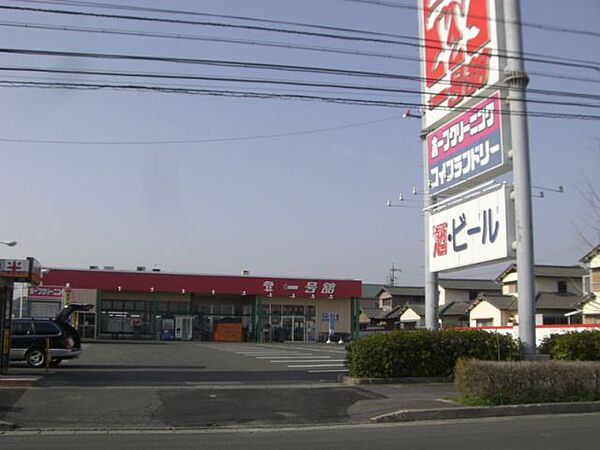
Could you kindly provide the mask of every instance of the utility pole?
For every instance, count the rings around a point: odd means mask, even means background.
[[[520,8],[519,0],[504,0],[507,64],[505,72],[505,81],[508,88],[508,98],[510,105],[510,117],[512,132],[515,214],[518,290],[519,337],[523,346],[524,358],[532,357],[536,350],[535,325],[535,293],[533,231],[528,130],[526,98],[526,87],[529,80],[524,68]]]
[[[396,286],[395,285],[396,277],[396,273],[399,273],[403,271],[399,268],[396,268],[393,262],[392,265],[390,269],[390,273],[388,281],[388,285],[392,287]]]
[[[429,243],[431,231],[429,225],[430,206],[435,203],[435,197],[430,196],[430,192],[428,166],[428,161],[427,134],[432,131],[425,127],[421,132],[420,137],[422,142],[423,164],[423,169],[424,173],[423,178],[424,184],[423,188],[424,228],[424,246],[425,250],[424,259],[424,267],[425,277],[424,281],[425,301],[425,324],[427,329],[435,331],[438,327],[438,273],[430,271],[429,259],[431,255]]]

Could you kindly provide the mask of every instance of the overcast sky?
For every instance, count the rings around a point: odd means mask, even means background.
[[[419,196],[411,195],[412,186],[422,187],[420,121],[401,118],[405,108],[348,105],[311,101],[247,98],[103,89],[73,90],[8,86],[0,87],[0,136],[3,197],[0,240],[18,240],[16,248],[1,247],[3,257],[35,256],[44,266],[79,267],[111,265],[124,270],[143,265],[169,271],[235,275],[246,269],[255,275],[351,278],[383,283],[392,264],[401,269],[398,284],[423,285],[423,227]],[[9,10],[1,10],[0,37],[4,49],[134,55],[289,65],[419,76],[418,49],[413,46],[311,36],[304,31],[350,36],[348,31],[317,29],[283,23],[82,6],[60,2],[0,1],[0,5],[184,20],[204,23],[186,24]],[[2,67],[116,72],[117,76],[14,71],[2,71],[0,79],[24,82],[122,84],[228,91],[350,98],[415,104],[420,101],[418,94],[343,90],[335,88],[251,83],[254,79],[383,87],[417,91],[417,81],[213,66],[169,61],[141,61],[2,53]],[[589,208],[581,194],[587,177],[597,180],[600,167],[599,121],[535,118],[529,119],[533,186],[565,189],[563,194],[546,191],[545,198],[534,198],[535,262],[546,264],[575,264],[590,249],[578,235],[581,229],[595,245],[600,238],[588,232]],[[341,0],[228,0],[168,1],[115,0],[111,3],[291,22],[418,37],[417,10]],[[523,0],[524,44],[526,55],[541,54],[537,59],[573,58],[600,65],[598,33],[574,33],[578,30],[597,32],[600,9],[598,0]],[[544,64],[526,60],[531,88],[600,95],[600,72],[573,65]],[[531,94],[530,99],[583,103],[577,107],[530,104],[530,111],[598,115],[599,100]],[[240,79],[244,82],[124,77],[124,72]],[[451,275],[495,278],[508,263],[455,273]],[[402,192],[410,208],[388,208],[385,203]],[[25,28],[24,24],[54,28],[57,24],[69,30]],[[247,26],[276,28],[286,32],[261,31]],[[416,1],[393,0],[397,5],[417,5]],[[558,26],[562,31],[550,31],[546,25]],[[312,46],[301,51],[288,46]]]

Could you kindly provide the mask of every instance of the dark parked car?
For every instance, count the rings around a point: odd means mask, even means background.
[[[80,310],[86,311],[90,309],[91,305],[71,304],[62,309],[55,319],[29,318],[13,319],[11,327],[11,339],[10,360],[25,360],[29,366],[36,368],[46,367],[46,339],[48,339],[49,349],[49,362],[51,366],[57,366],[64,359],[76,358],[82,353],[80,336],[75,328],[68,324],[68,320],[72,312]]]

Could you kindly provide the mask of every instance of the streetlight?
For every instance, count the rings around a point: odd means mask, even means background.
[[[13,241],[0,241],[0,244],[3,244],[9,247],[13,247],[17,245],[17,241],[11,240]]]

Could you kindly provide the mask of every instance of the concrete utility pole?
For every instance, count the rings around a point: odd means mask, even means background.
[[[515,224],[517,240],[518,309],[519,321],[519,337],[523,345],[524,357],[534,356],[536,349],[535,326],[535,293],[533,231],[528,131],[526,97],[526,87],[529,80],[524,68],[522,44],[520,7],[519,0],[504,0],[507,64],[505,75],[505,80],[508,87],[508,98],[510,102],[512,137],[515,207]]]
[[[431,231],[429,227],[429,218],[430,212],[427,208],[434,203],[435,198],[429,195],[428,153],[426,136],[432,130],[425,128],[421,132],[420,136],[422,143],[424,182],[423,192],[424,222],[424,242],[425,254],[424,258],[425,286],[425,316],[426,328],[430,330],[434,330],[438,328],[438,273],[429,271],[429,259],[431,255],[429,243]],[[425,118],[422,122],[425,123]]]

